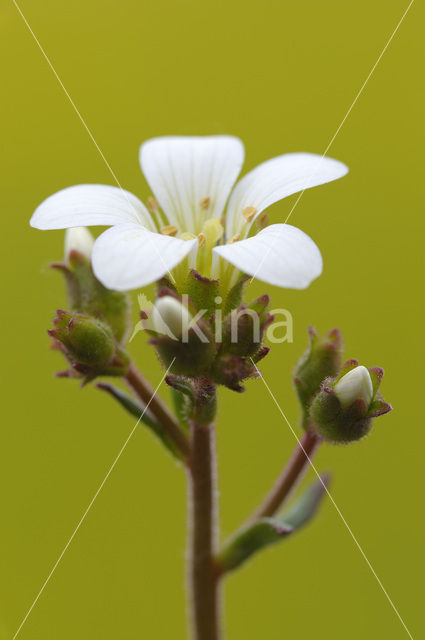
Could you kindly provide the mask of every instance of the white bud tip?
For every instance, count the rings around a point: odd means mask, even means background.
[[[344,408],[352,404],[355,400],[360,399],[364,401],[367,407],[370,405],[373,395],[373,386],[369,372],[365,366],[357,366],[342,377],[337,383],[334,388],[334,391],[338,398],[341,404]]]
[[[166,335],[174,339],[179,339],[182,335],[184,331],[187,332],[192,317],[188,309],[175,298],[171,296],[164,296],[157,299],[153,311],[152,317],[155,329],[158,333]]]
[[[91,258],[94,241],[94,239],[89,230],[85,227],[74,227],[66,230],[65,235],[64,247],[65,257],[67,261],[71,251],[75,250],[81,253],[89,259]]]

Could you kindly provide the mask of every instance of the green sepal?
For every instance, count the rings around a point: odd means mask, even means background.
[[[326,491],[329,481],[329,476],[323,476],[312,485],[306,491],[285,515],[279,518],[263,518],[248,526],[234,537],[224,548],[217,557],[217,562],[220,572],[225,573],[238,568],[255,554],[267,547],[283,540],[306,524],[315,514]]]
[[[105,383],[98,383],[96,387],[108,393],[131,415],[145,424],[149,429],[161,442],[173,456],[181,460],[182,456],[174,444],[162,431],[160,425],[149,415],[149,410],[145,411],[145,407],[143,407],[124,392],[112,385]]]
[[[337,382],[345,375],[350,371],[356,368],[359,364],[357,360],[353,359],[352,359],[345,362],[339,372],[337,376],[333,381],[332,379],[332,387],[334,387]]]
[[[375,397],[377,393],[381,383],[384,373],[383,369],[378,367],[372,367],[368,369],[371,380],[373,389],[373,396],[371,397]]]
[[[163,288],[168,289],[174,293],[177,297],[179,295],[177,289],[175,285],[171,280],[164,276],[159,280],[157,281],[156,286],[157,293],[161,291]]]
[[[172,402],[174,408],[174,412],[176,416],[181,427],[187,432],[189,431],[188,413],[187,406],[187,401],[184,395],[172,387],[170,390]]]
[[[192,415],[195,401],[193,386],[189,380],[184,378],[173,375],[168,375],[165,379],[166,383],[170,386],[173,403],[176,415],[182,427],[188,430],[189,426],[189,419]]]
[[[372,402],[369,408],[368,413],[368,417],[378,417],[387,413],[391,411],[392,407],[389,403],[385,401],[381,394],[378,391],[378,393]]]
[[[229,313],[241,304],[244,286],[249,279],[249,276],[245,274],[242,274],[236,284],[231,288],[226,297],[224,303],[223,309],[225,315]]]
[[[186,293],[197,311],[206,310],[206,314],[205,317],[209,318],[214,314],[216,307],[215,299],[219,296],[219,280],[212,280],[199,274],[196,270],[191,269],[186,280]]]

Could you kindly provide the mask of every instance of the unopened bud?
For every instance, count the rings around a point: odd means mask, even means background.
[[[318,393],[325,378],[336,376],[340,371],[342,363],[342,357],[343,343],[341,334],[338,329],[334,329],[328,333],[322,338],[320,338],[314,328],[310,327],[309,332],[310,343],[308,348],[300,359],[295,368],[294,375],[294,382],[299,399],[304,411],[303,427],[308,428],[307,415],[308,409],[315,395]]]
[[[345,408],[352,404],[357,399],[363,400],[366,407],[369,407],[373,396],[373,388],[371,378],[369,372],[365,366],[360,365],[345,374],[337,383],[334,388],[334,391],[338,398],[343,408]]]
[[[68,262],[71,251],[77,251],[88,259],[90,260],[94,243],[94,239],[91,233],[86,227],[74,227],[66,230],[64,243],[65,261]]]
[[[54,321],[55,329],[48,331],[49,335],[57,340],[63,345],[71,361],[80,364],[94,366],[104,365],[112,361],[115,353],[115,343],[112,331],[108,325],[87,314],[74,314],[61,310],[57,310],[57,316]]]
[[[178,300],[172,296],[167,295],[157,298],[153,311],[153,322],[156,333],[165,335],[177,341],[181,337],[183,333],[188,331],[188,327],[191,321],[192,317],[187,308]]]
[[[309,409],[309,424],[315,428],[323,439],[335,443],[347,443],[361,439],[370,431],[372,424],[372,419],[391,411],[391,406],[386,402],[378,391],[383,374],[382,369],[376,368],[367,369],[366,367],[358,365],[357,361],[349,361],[344,366],[339,376],[335,378],[328,378],[324,381],[321,389],[314,398]]]

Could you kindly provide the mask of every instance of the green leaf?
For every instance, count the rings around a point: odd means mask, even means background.
[[[302,527],[314,516],[325,493],[329,480],[329,476],[324,476],[307,489],[301,497],[282,518],[263,518],[249,525],[238,533],[229,542],[218,555],[217,560],[219,568],[222,573],[234,570],[239,567],[256,553],[269,546],[281,541]]]
[[[148,411],[144,411],[144,407],[143,407],[122,391],[112,385],[105,383],[98,383],[96,387],[110,394],[126,411],[146,425],[170,452],[176,457],[181,459],[181,456],[173,442],[163,432],[160,426],[151,416]]]
[[[181,426],[185,431],[189,431],[189,425],[187,417],[188,415],[188,402],[186,396],[181,392],[176,390],[175,388],[171,387],[171,395],[175,414]]]

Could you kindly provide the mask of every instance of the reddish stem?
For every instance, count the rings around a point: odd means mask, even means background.
[[[164,402],[138,370],[132,362],[125,377],[127,383],[145,405],[149,403],[149,410],[155,417],[158,423],[163,430],[166,436],[171,439],[181,453],[184,459],[187,460],[189,455],[189,444],[188,439],[180,427]]]
[[[314,431],[310,429],[305,431],[286,466],[273,487],[260,506],[254,513],[249,520],[251,522],[264,517],[271,517],[279,510],[297,485],[301,480],[308,467],[310,461],[314,455],[320,443],[320,439]]]

